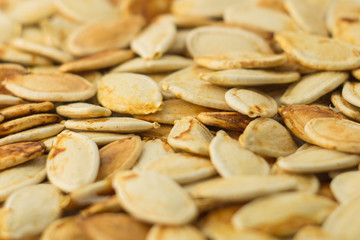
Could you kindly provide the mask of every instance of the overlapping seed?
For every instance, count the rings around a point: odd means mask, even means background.
[[[314,105],[303,105],[291,104],[289,105],[285,105],[281,106],[278,110],[284,122],[287,127],[294,135],[303,140],[309,143],[312,143],[311,139],[307,135],[304,129],[306,124],[312,119],[317,118],[335,118],[342,119],[343,117],[342,115],[326,107]]]
[[[172,147],[178,149],[192,153],[197,154],[208,156],[209,152],[208,148],[213,136],[209,129],[206,128],[200,121],[195,118],[188,116],[190,117],[185,117],[180,120],[176,121],[174,126],[169,134],[167,141]]]
[[[360,202],[358,195],[360,90],[358,82],[360,63],[360,22],[358,16],[360,4],[352,0],[328,1],[324,0],[99,0],[3,0],[0,4],[0,151],[0,202],[0,239],[102,239],[210,239],[219,240],[244,239],[271,240],[278,239],[358,239],[357,206]]]
[[[285,157],[280,157],[277,162],[280,167],[286,170],[291,172],[304,173],[316,173],[329,171],[333,170],[344,169],[354,166],[358,165],[360,161],[359,155],[340,152],[335,150],[327,149],[316,146],[310,146],[305,149],[299,150],[292,154]]]
[[[143,144],[141,141],[140,137],[136,136],[134,137],[126,138],[119,140],[113,142],[103,147],[99,150],[100,160],[100,165],[99,170],[97,176],[97,180],[101,180],[105,178],[110,177],[115,173],[122,170],[126,170],[131,169],[140,155],[142,150]]]
[[[287,129],[278,122],[270,118],[257,118],[250,123],[245,129],[244,133],[240,136],[239,141],[242,146],[249,149],[257,154],[264,156],[273,157],[285,156],[295,152],[297,148],[297,146]]]
[[[87,130],[103,132],[117,132],[122,133],[139,132],[159,127],[159,124],[155,122],[153,123],[132,118],[126,117],[110,117],[106,118],[99,118],[79,120],[67,120],[64,124],[66,128],[76,130],[83,130],[83,131]]]
[[[174,55],[166,55],[160,58],[152,60],[148,60],[141,58],[136,58],[128,61],[114,68],[111,72],[124,72],[145,73],[157,73],[170,72],[184,68],[189,66],[193,64],[193,60]]]
[[[276,32],[289,30],[292,31],[297,29],[297,27],[293,20],[285,13],[272,8],[263,7],[259,4],[254,3],[257,1],[250,2],[246,1],[242,1],[238,4],[227,8],[224,14],[224,18],[225,22],[231,23],[235,23],[240,25],[247,29],[260,31],[263,32],[269,32],[274,33]],[[256,17],[257,21],[253,21]]]
[[[99,168],[100,163],[99,156],[99,152],[96,144],[90,139],[80,134],[69,131],[65,131],[58,135],[49,153],[47,161],[47,174],[51,182],[62,190],[68,192],[70,192],[82,186],[95,181]],[[76,174],[76,177],[70,177]]]
[[[358,195],[359,193],[357,183],[358,185],[359,173],[356,171],[352,171],[354,172],[349,171],[351,172],[346,172],[341,174],[337,176],[332,180],[330,185],[331,189],[334,194],[335,197],[339,202],[344,203],[350,200]]]
[[[61,192],[54,186],[50,184],[41,184],[24,187],[11,194],[6,200],[2,209],[1,221],[3,224],[0,233],[1,237],[6,238],[20,238],[32,236],[40,234],[46,227],[50,223],[60,217],[61,213],[61,202],[63,199]],[[29,203],[32,207],[30,208],[26,207]]]
[[[79,76],[71,74],[44,73],[44,74],[13,75],[5,80],[5,87],[15,95],[33,101],[60,101],[68,102],[85,100],[96,94],[96,88],[89,82]]]
[[[358,223],[354,217],[358,215],[359,209],[359,196],[341,205],[330,214],[330,215],[326,220],[323,225],[323,230],[331,236],[333,236],[336,240],[337,238],[352,239],[356,239],[359,235],[359,230]]]
[[[271,84],[279,84],[293,82],[299,80],[300,76],[298,72],[294,72],[288,71],[284,72],[276,71],[263,70],[243,69],[232,69],[228,70],[213,72],[200,74],[200,78],[203,80],[208,81],[214,84],[223,86],[227,87],[248,86],[253,86]]]
[[[25,186],[34,185],[43,181],[46,177],[46,171],[45,167],[46,161],[46,154],[12,168],[6,169],[0,172],[0,183],[1,181],[0,190],[0,200],[2,201],[6,199],[11,193]]]
[[[113,111],[132,114],[146,114],[153,113],[160,110],[162,107],[162,96],[159,88],[155,81],[154,81],[149,77],[143,75],[130,73],[110,73],[112,74],[105,75],[100,82],[98,88],[98,99],[101,104]],[[127,91],[132,88],[135,91]]]
[[[120,201],[124,208],[137,218],[152,223],[166,224],[173,225],[178,225],[187,223],[194,219],[197,215],[197,209],[195,203],[187,193],[177,184],[174,181],[167,177],[154,172],[146,171],[128,171],[115,175],[113,182],[113,186]],[[171,195],[167,194],[169,192],[173,193]],[[160,201],[162,204],[158,205]]]
[[[208,180],[200,183],[196,185],[191,189],[189,191],[192,196],[196,198],[207,198],[225,202],[243,202],[254,199],[258,197],[278,192],[290,190],[294,189],[296,186],[296,180],[289,176],[256,176],[244,175],[240,176],[225,178],[217,178]]]
[[[146,236],[149,229],[147,225],[134,219],[129,216],[125,214],[107,213],[99,214],[85,218],[80,220],[78,224],[87,237],[88,235],[90,239],[94,239],[98,240],[102,239],[135,239],[144,240]]]
[[[273,117],[277,112],[278,105],[274,99],[270,96],[262,92],[252,89],[245,89],[233,88],[228,90],[225,95],[225,99],[228,105],[235,110],[252,118],[259,117]]]
[[[242,148],[236,140],[231,138],[223,131],[219,131],[213,139],[210,144],[209,148],[211,160],[214,165],[221,176],[225,177],[232,177],[244,175],[264,175],[268,174],[270,170],[269,165],[263,158],[246,149]]]
[[[248,228],[252,228],[260,230],[279,236],[286,236],[291,235],[302,227],[311,224],[321,224],[334,209],[336,208],[337,204],[329,199],[328,198],[307,193],[283,193],[281,194],[277,194],[267,197],[261,198],[247,204],[236,212],[232,218],[232,222],[235,227],[239,229]]]
[[[208,178],[216,174],[216,171],[212,163],[206,158],[193,155],[185,153],[171,153],[166,155],[155,160],[143,170],[154,171],[169,177],[181,184],[186,184]]]
[[[310,74],[301,79],[297,82],[290,85],[280,100],[283,104],[308,104],[313,102],[322,96],[331,91],[335,89],[347,80],[349,74],[341,72],[332,72],[322,72],[318,73]]]
[[[265,54],[251,51],[250,52],[244,51],[240,51],[238,52],[228,52],[207,56],[201,56],[195,57],[194,61],[199,65],[213,70],[221,70],[243,68],[267,68],[274,67],[282,65],[287,62],[287,56],[283,55]]]
[[[193,57],[206,56],[232,51],[244,51],[264,53],[272,53],[271,49],[264,39],[253,33],[249,31],[243,30],[238,28],[224,27],[216,27],[206,26],[204,27],[200,27],[190,32],[186,40],[187,49]],[[204,44],[206,41],[206,45]]]
[[[136,53],[145,59],[155,59],[159,58],[169,49],[175,38],[176,31],[176,27],[174,23],[171,19],[165,18],[161,18],[153,22],[131,42],[131,49]]]

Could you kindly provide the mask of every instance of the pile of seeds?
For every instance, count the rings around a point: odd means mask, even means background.
[[[360,235],[360,123],[360,2],[353,0],[1,0],[0,5],[0,182],[0,239],[83,240],[228,240],[235,239],[272,240],[276,239],[297,240],[358,240]]]

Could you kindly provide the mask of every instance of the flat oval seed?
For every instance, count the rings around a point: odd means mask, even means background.
[[[247,201],[262,196],[270,194],[277,192],[291,190],[296,188],[297,183],[295,179],[291,177],[287,176],[276,176],[272,175],[262,176],[260,175],[252,176],[246,175],[248,176],[240,176],[228,178],[219,178],[213,179],[199,183],[190,190],[190,194],[195,198],[208,198],[220,201],[228,202],[239,201]]]
[[[118,18],[111,18],[99,19],[95,21],[91,21],[80,26],[69,34],[66,40],[66,46],[71,54],[78,56],[84,56],[101,52],[107,50],[122,48],[125,48],[129,46],[130,42],[136,35],[144,25],[144,21],[142,17],[138,15],[134,15],[132,16],[125,16]]]
[[[281,106],[278,110],[284,122],[287,127],[294,135],[303,140],[311,144],[311,139],[307,135],[304,130],[305,126],[311,119],[324,117],[330,118],[334,118],[343,119],[344,117],[340,114],[328,108],[320,106],[312,105],[293,105],[285,105]]]
[[[287,62],[287,57],[284,55],[267,54],[256,52],[251,52],[243,51],[235,52],[225,52],[217,54],[212,55],[200,56],[195,57],[194,61],[199,65],[213,70],[222,70],[242,68],[267,68],[274,67],[282,65]]]
[[[199,113],[196,118],[199,120],[204,124],[209,126],[213,126],[226,129],[237,131],[241,131],[242,133],[246,127],[253,119],[248,117],[249,116],[236,112],[207,112],[203,111],[205,112]]]
[[[145,131],[154,128],[159,128],[159,124],[155,122],[155,123],[148,122],[140,120],[134,118],[122,117],[110,117],[106,118],[87,119],[79,120],[67,120],[64,124],[67,129],[95,131],[128,133]]]
[[[341,41],[336,40],[325,37],[298,32],[282,32],[275,35],[275,39],[283,50],[291,55],[304,66],[315,69],[332,71],[337,70],[349,70],[354,69],[360,66],[360,54],[353,46]]]
[[[54,108],[54,104],[50,102],[44,102],[40,103],[32,103],[20,104],[0,109],[0,114],[2,114],[5,118],[7,120],[25,116],[34,114],[38,113],[47,112],[53,109]]]
[[[61,192],[54,186],[50,184],[38,184],[40,185],[27,186],[20,189],[11,194],[4,204],[1,222],[3,223],[0,233],[3,238],[18,238],[29,237],[40,234],[45,229],[47,225],[61,216],[61,202],[63,199]]]
[[[95,105],[87,103],[82,103],[78,102],[80,103],[73,103],[66,105],[61,105],[57,107],[56,108],[57,113],[60,115],[71,118],[88,118],[103,117],[107,117],[111,115],[111,111],[109,109]]]
[[[336,203],[327,198],[313,194],[305,193],[283,193],[257,199],[247,204],[234,214],[232,221],[233,225],[238,229],[251,228],[266,232],[278,236],[288,236],[293,234],[302,227],[309,224],[321,224],[326,218],[336,207]]]
[[[185,117],[180,120],[175,122],[175,124],[170,133],[167,140],[170,145],[174,148],[183,150],[192,153],[208,156],[209,152],[208,148],[211,141],[213,137],[212,133],[199,121],[195,118],[191,117]]]
[[[210,155],[211,160],[217,170],[221,176],[226,178],[244,175],[266,175],[270,172],[270,168],[268,163],[261,157],[256,155],[252,152],[246,149],[241,147],[239,143],[234,139],[228,136],[225,132],[221,130],[216,135],[211,142],[209,147]]]
[[[335,89],[343,83],[348,79],[349,74],[344,72],[321,72],[307,75],[301,79],[297,82],[290,85],[284,94],[280,99],[281,102],[285,104],[308,104],[313,102],[318,99],[322,96],[330,92]]]
[[[208,82],[201,80],[197,77],[192,79],[184,79],[184,81],[168,81],[167,83],[165,79],[163,85],[163,89],[168,90],[177,97],[184,100],[201,106],[223,110],[232,110],[228,105],[225,100],[225,94],[228,89],[208,83]]]
[[[137,218],[147,222],[171,225],[176,225],[188,223],[196,217],[197,213],[197,209],[195,204],[188,194],[177,184],[174,181],[167,177],[154,172],[142,171],[128,171],[116,175],[113,180],[113,186],[120,201],[125,210],[127,211]]]
[[[99,167],[99,153],[97,145],[90,139],[80,134],[66,130],[57,136],[49,153],[47,163],[47,173],[49,180],[63,191],[70,192],[80,187],[95,181]]]
[[[161,92],[156,82],[144,75],[129,73],[112,73],[104,76],[100,82],[98,88],[98,99],[101,104],[113,111],[132,114],[146,114],[153,113],[161,109],[163,105]]]
[[[272,53],[271,49],[264,39],[253,33],[248,31],[237,28],[226,27],[210,26],[206,26],[197,28],[191,31],[187,37],[186,42],[187,48],[189,52],[193,57],[214,55],[225,52],[236,51],[248,51],[264,53]]]
[[[5,145],[0,147],[0,170],[4,169],[21,164],[22,163],[29,161],[38,157],[42,155],[42,154],[45,150],[45,145],[41,142],[22,142],[20,143],[16,143]]]
[[[264,93],[257,90],[251,89],[245,89],[233,88],[228,90],[225,95],[225,99],[228,105],[235,110],[252,118],[259,117],[257,116],[264,117],[273,117],[277,112],[278,105],[274,99],[270,96]]]
[[[287,129],[275,120],[268,118],[259,118],[252,121],[246,128],[244,132],[239,139],[240,144],[246,148],[260,155],[265,156],[274,157],[285,156],[290,154],[296,151],[297,146]]]
[[[357,239],[360,234],[360,225],[358,221],[356,221],[356,217],[360,212],[360,197],[357,197],[345,203],[340,205],[337,209],[334,210],[326,220],[323,225],[323,230],[331,236],[332,236],[336,239],[346,239],[353,240]]]
[[[34,128],[24,131],[9,135],[0,139],[0,146],[13,143],[29,141],[36,141],[44,139],[56,135],[61,132],[64,128],[64,125],[60,124],[50,124],[52,125],[48,125]]]
[[[146,239],[149,240],[170,240],[168,239],[177,240],[203,240],[207,239],[205,237],[198,229],[191,225],[175,226],[168,226],[154,225],[150,230],[148,234]]]
[[[354,122],[349,120],[344,119],[328,118],[317,118],[311,120],[307,123],[305,127],[305,131],[312,142],[316,144],[325,148],[332,149],[352,153],[360,153],[360,124]]]
[[[41,74],[13,75],[6,79],[5,83],[5,87],[10,91],[16,95],[29,100],[38,101],[60,101],[64,102],[85,100],[96,94],[96,87],[88,81],[81,77],[76,75],[66,73],[44,73]]]
[[[332,93],[331,97],[331,101],[334,106],[338,109],[345,115],[357,121],[360,121],[360,108],[346,101],[341,94],[341,92],[340,91],[336,91]]]
[[[140,137],[136,136],[134,137],[126,138],[119,140],[113,142],[105,146],[99,150],[100,158],[100,165],[99,170],[97,176],[97,180],[102,180],[106,178],[112,177],[115,173],[123,170],[127,170],[133,167],[133,166],[139,157],[142,151],[143,144]]]
[[[25,186],[37,184],[41,182],[45,179],[46,175],[46,169],[45,167],[47,155],[43,155],[32,160],[12,168],[7,169],[0,172],[0,201],[4,201],[10,194],[19,189]]]
[[[337,176],[331,181],[330,186],[331,190],[335,197],[340,203],[344,203],[360,195],[359,186],[360,188],[360,173],[356,171],[350,171],[341,174]]]
[[[176,32],[176,27],[171,19],[164,18],[160,18],[153,22],[134,39],[132,40],[131,45],[131,49],[143,58],[146,59],[155,59],[159,58],[169,49],[173,42],[175,38]]]
[[[253,86],[271,84],[279,84],[288,83],[296,81],[300,79],[300,75],[298,72],[290,71],[283,72],[277,71],[264,70],[242,69],[232,69],[228,70],[219,71],[215,72],[203,73],[200,76],[201,79],[210,82],[214,84],[223,86],[228,87],[249,86]]]
[[[175,55],[166,55],[158,59],[149,60],[141,58],[136,58],[128,61],[111,70],[114,72],[123,72],[144,73],[159,73],[170,72],[185,68],[193,64],[193,61],[190,59]]]
[[[349,81],[345,83],[343,88],[342,91],[342,95],[345,100],[354,105],[358,107],[360,107],[360,94],[359,96],[360,88],[360,83],[358,82],[349,82]]]
[[[144,169],[148,171],[154,171],[164,175],[170,177],[174,180],[180,184],[184,184],[193,182],[207,178],[216,174],[216,171],[209,159],[185,153],[171,153],[173,154],[168,154],[155,160]]]
[[[344,169],[358,165],[360,161],[360,156],[355,154],[350,154],[341,152],[334,150],[326,149],[315,146],[311,146],[308,148],[303,150],[299,150],[293,154],[289,155],[285,157],[280,157],[277,162],[280,167],[286,170],[291,172],[302,173],[314,173],[325,172],[333,170]]]
[[[109,240],[113,239],[124,240],[145,240],[149,229],[147,225],[141,222],[136,220],[125,214],[111,213],[102,213],[104,214],[99,214],[82,219],[79,223],[81,228],[91,239],[96,240]]]
[[[117,49],[115,50],[111,50],[105,51],[79,59],[62,64],[59,68],[59,71],[64,72],[80,72],[88,70],[93,70],[106,68],[114,66],[121,63],[134,57],[136,55],[130,50]]]
[[[19,118],[5,122],[0,124],[0,136],[4,136],[15,133],[34,127],[47,124],[53,123],[60,122],[62,118],[59,115],[55,114],[36,114],[28,116]]]

